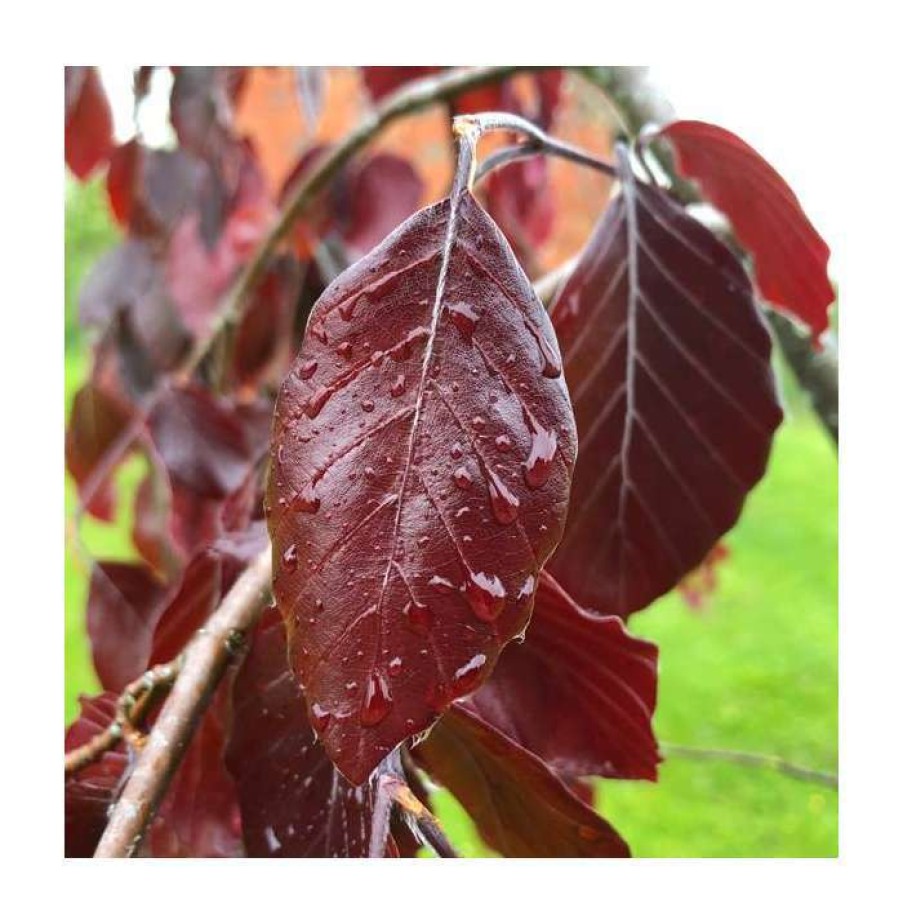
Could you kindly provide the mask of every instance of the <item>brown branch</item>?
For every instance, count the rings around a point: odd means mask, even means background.
[[[65,776],[70,776],[101,758],[104,754],[114,749],[123,738],[137,750],[143,745],[145,737],[141,729],[143,722],[155,700],[172,685],[180,669],[181,661],[177,659],[172,662],[152,668],[125,688],[117,701],[114,719],[109,726],[86,743],[65,755]]]
[[[836,445],[838,440],[838,372],[836,353],[821,352],[807,339],[802,337],[792,320],[773,309],[767,309],[767,315],[781,352],[803,389],[809,396],[816,414]],[[616,109],[619,121],[626,136],[633,138],[647,126],[665,123],[674,117],[674,110],[654,89],[648,80],[646,67],[582,67],[576,70],[584,79],[602,90],[608,103]],[[676,172],[673,159],[667,149],[659,144],[654,148],[654,159],[668,177],[672,192],[683,204],[700,201],[700,196],[694,185],[680,177]],[[653,152],[652,148],[644,142],[647,155]]]
[[[95,853],[98,858],[127,857],[133,854],[165,793],[204,711],[227,667],[244,644],[245,638],[265,607],[272,571],[271,550],[268,546],[248,567],[183,653],[181,670],[115,807]]]
[[[802,781],[819,784],[836,790],[838,786],[838,777],[835,773],[823,772],[802,766],[777,756],[727,749],[709,749],[662,742],[660,746],[664,754],[694,760],[719,761],[772,770]]]
[[[519,73],[533,71],[543,68],[535,66],[500,66],[457,69],[412,82],[394,92],[376,106],[345,138],[319,157],[312,169],[295,188],[276,221],[229,293],[206,340],[200,343],[189,357],[183,372],[188,375],[197,369],[221,341],[226,347],[217,354],[219,375],[221,379],[232,335],[244,312],[247,296],[264,272],[268,263],[299,218],[319,192],[323,190],[353,156],[395,120],[419,111],[431,105],[450,100],[467,91],[498,82]]]

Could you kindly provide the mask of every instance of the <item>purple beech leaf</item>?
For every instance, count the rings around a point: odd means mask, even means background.
[[[111,109],[96,67],[65,67],[65,160],[71,172],[81,181],[85,181],[95,169],[107,160],[113,148],[113,123]]]
[[[592,775],[617,778],[656,779],[659,756],[651,723],[656,701],[657,647],[628,634],[619,619],[584,613],[546,571],[541,572],[532,618],[524,643],[507,646],[489,680],[464,705],[521,746],[541,758],[560,775],[568,778]]]
[[[64,795],[65,817],[65,856],[71,858],[91,858],[106,825],[109,807],[117,798],[123,775],[128,763],[128,753],[119,747],[106,753],[97,761],[66,778]],[[67,753],[84,745],[109,726],[115,717],[117,693],[106,692],[94,697],[80,696],[80,716],[66,729],[65,748]]]
[[[829,326],[828,310],[834,299],[834,291],[826,271],[831,250],[809,220],[793,191],[777,171],[751,147],[730,131],[708,123],[696,121],[674,121],[659,132],[673,146],[679,171],[685,177],[695,179],[704,193],[729,219],[738,240],[753,256],[756,281],[762,296],[776,306],[798,317],[807,324],[815,341]]]
[[[235,682],[233,724],[227,752],[227,764],[236,783],[241,807],[243,838],[248,855],[255,857],[364,857],[368,855],[376,789],[374,780],[358,788],[347,782],[333,766],[309,724],[302,695],[288,667],[284,625],[277,611],[266,611],[258,625],[250,649]],[[390,841],[386,855],[394,855],[394,844]]]
[[[120,692],[146,668],[150,659],[154,627],[168,602],[164,586],[145,565],[117,562],[97,562],[93,568],[89,587],[86,617],[87,631],[92,646],[92,657],[96,672],[104,689]]]
[[[771,340],[754,300],[749,278],[731,251],[660,190],[638,182],[627,164],[621,163],[622,190],[607,209],[591,237],[577,267],[557,297],[551,315],[563,350],[565,371],[572,395],[581,449],[565,534],[548,570],[580,604],[599,612],[625,617],[662,595],[702,561],[717,540],[737,521],[747,494],[764,474],[774,433],[782,419],[770,363]]]
[[[563,526],[575,453],[575,431],[553,332],[536,295],[499,230],[466,190],[453,209],[449,199],[419,212],[329,286],[313,310],[298,360],[282,386],[275,413],[267,513],[274,546],[274,592],[288,626],[290,659],[305,692],[311,720],[331,758],[347,778],[358,785],[401,741],[429,727],[454,699],[473,692],[489,674],[502,647],[526,628],[540,568],[555,546]]]
[[[415,758],[426,771],[453,794],[475,822],[486,842],[506,857],[540,858],[545,857],[626,857],[631,855],[628,846],[612,827],[568,788],[543,761],[473,713],[456,703],[438,722],[426,740],[414,749]]]

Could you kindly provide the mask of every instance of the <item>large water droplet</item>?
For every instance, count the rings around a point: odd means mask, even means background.
[[[365,726],[374,726],[382,721],[389,713],[392,703],[391,693],[387,682],[381,673],[374,672],[369,676],[360,712],[360,721]]]
[[[561,374],[561,365],[559,357],[541,330],[525,318],[524,322],[537,344],[543,364],[542,371],[543,375],[549,378],[558,378]]]
[[[407,619],[409,624],[414,631],[420,634],[426,633],[432,625],[433,621],[433,614],[430,608],[426,605],[417,601],[409,600],[403,609],[403,613]]]
[[[307,380],[311,378],[315,373],[319,363],[314,359],[310,359],[302,362],[297,369],[297,373],[300,379]]]
[[[283,567],[287,574],[291,574],[296,571],[298,563],[298,556],[297,549],[295,544],[292,544],[286,548],[282,556],[282,561]]]
[[[320,341],[324,345],[328,344],[328,335],[327,335],[324,323],[320,320],[311,324],[310,329],[311,334]]]
[[[447,307],[449,313],[449,317],[464,339],[469,342],[474,332],[479,319],[479,315],[469,303],[463,301],[450,304]]]
[[[291,506],[292,510],[297,512],[314,514],[319,510],[321,502],[319,497],[316,494],[312,484],[308,484],[299,492],[294,495],[291,501]]]
[[[401,396],[404,392],[406,387],[406,378],[404,374],[399,374],[390,388],[390,392],[391,396],[396,398]]]
[[[352,319],[358,298],[356,297],[342,303],[338,307],[338,311],[342,319],[347,322]]]
[[[453,479],[457,487],[465,490],[470,488],[473,484],[473,478],[468,470],[465,466],[459,466],[453,473]]]
[[[493,471],[487,469],[486,473],[491,506],[494,517],[499,523],[504,525],[511,524],[518,517],[519,499]]]
[[[310,714],[311,725],[316,733],[321,734],[323,733],[331,720],[333,714],[327,709],[318,703],[314,703],[311,707]]]
[[[316,389],[306,402],[304,408],[305,414],[311,419],[315,419],[318,415],[328,400],[332,397],[334,390],[327,386],[321,386]]]
[[[527,485],[532,489],[538,489],[546,483],[550,475],[552,463],[557,450],[557,440],[556,433],[543,428],[534,423],[535,429],[532,436],[532,444],[529,456],[524,465],[524,475]]]
[[[495,621],[499,616],[504,606],[506,594],[504,585],[498,576],[480,572],[476,574],[469,574],[466,583],[465,592],[474,614],[481,620],[489,622]]]
[[[452,459],[459,460],[463,455],[463,448],[459,442],[455,442],[452,446],[450,452]]]
[[[477,653],[469,661],[456,670],[452,684],[454,695],[459,696],[472,692],[480,682],[482,675],[486,668],[487,658],[483,653]]]
[[[373,411],[375,406],[374,402],[370,399],[365,399],[360,402],[361,409],[368,413]]]

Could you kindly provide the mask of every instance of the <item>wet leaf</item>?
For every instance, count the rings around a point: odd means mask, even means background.
[[[656,780],[659,757],[651,723],[656,701],[657,647],[628,634],[618,618],[586,614],[545,571],[541,573],[532,617],[524,643],[507,646],[488,682],[465,704],[509,738],[541,758],[562,777],[596,776]]]
[[[428,727],[453,699],[470,693],[487,677],[501,648],[527,625],[539,569],[554,547],[562,529],[575,450],[571,411],[550,323],[503,237],[467,191],[449,228],[449,200],[419,212],[329,286],[314,308],[299,357],[282,387],[276,410],[268,497],[270,530],[274,543],[275,594],[288,624],[291,661],[305,689],[312,721],[331,757],[348,779],[359,784],[400,741]]]
[[[628,167],[622,165],[623,190],[608,208],[589,241],[578,266],[555,301],[552,316],[561,344],[578,427],[580,451],[566,533],[549,569],[578,603],[596,611],[627,616],[662,595],[701,562],[716,541],[736,522],[748,492],[764,474],[774,432],[781,420],[770,362],[770,341],[744,270],[729,249],[662,192],[637,182]]]
[[[631,855],[628,846],[608,823],[570,791],[544,762],[471,712],[455,704],[439,722],[425,741],[415,748],[415,756],[432,777],[452,792],[475,822],[487,843],[507,857],[625,857]]]
[[[250,857],[365,857],[368,853],[376,789],[374,780],[359,788],[348,783],[333,766],[309,724],[302,695],[288,668],[284,624],[276,611],[265,611],[234,686],[234,721],[227,754],[228,766],[238,786],[245,846]]]
[[[757,284],[762,296],[774,305],[791,313],[808,324],[815,339],[829,327],[828,309],[834,300],[834,291],[827,274],[830,249],[807,217],[796,196],[778,172],[756,151],[730,131],[708,123],[696,121],[675,121],[660,131],[674,148],[680,174],[697,181],[705,195],[728,216],[738,240],[753,256]]]

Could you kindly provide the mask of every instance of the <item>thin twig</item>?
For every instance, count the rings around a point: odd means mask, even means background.
[[[495,83],[517,74],[544,68],[536,66],[500,66],[455,70],[411,82],[389,95],[342,140],[321,155],[310,171],[297,185],[277,219],[229,293],[206,340],[199,343],[189,357],[183,372],[190,375],[199,367],[217,342],[231,343],[231,334],[243,315],[247,298],[251,290],[263,274],[269,262],[298,219],[321,190],[325,188],[351,158],[393,121],[434,104],[450,100],[467,91]]]
[[[196,727],[228,665],[242,647],[246,637],[265,607],[272,571],[271,550],[268,546],[248,567],[183,653],[181,670],[138,758],[135,766],[112,813],[94,856],[100,858],[123,858],[133,854],[165,793],[194,733]]]
[[[155,699],[159,697],[160,692],[171,687],[180,669],[180,659],[152,668],[125,688],[117,701],[114,719],[109,726],[86,743],[65,755],[65,776],[71,776],[91,764],[116,747],[123,738],[136,750],[144,744],[145,736],[140,728]]]
[[[458,854],[448,839],[437,818],[419,799],[401,777],[389,774],[381,776],[379,784],[379,796],[394,803],[415,834],[426,842],[440,858],[458,858]]]
[[[667,755],[696,760],[719,761],[772,770],[802,781],[819,784],[836,790],[838,786],[838,776],[834,773],[818,771],[789,761],[775,755],[763,754],[727,749],[703,748],[663,742],[659,744],[663,752]]]

